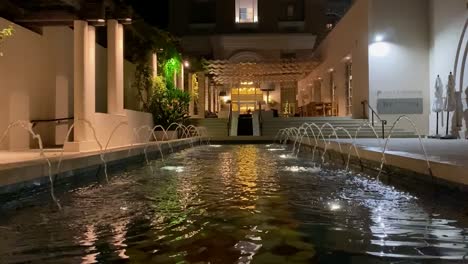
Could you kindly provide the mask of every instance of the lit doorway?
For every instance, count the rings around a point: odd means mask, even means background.
[[[263,100],[263,92],[258,88],[253,86],[253,83],[245,83],[239,88],[231,88],[231,97],[232,111],[241,114],[246,114],[255,112],[258,108],[259,103]]]

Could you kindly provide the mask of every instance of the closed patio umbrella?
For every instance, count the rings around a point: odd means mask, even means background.
[[[434,101],[432,107],[432,111],[436,113],[437,117],[436,122],[436,134],[435,138],[439,136],[439,114],[444,111],[443,89],[444,89],[442,81],[439,75],[438,75],[436,79],[434,97],[435,95]],[[443,116],[442,114],[442,127],[443,125]]]
[[[449,135],[450,112],[452,112],[456,110],[456,105],[455,84],[455,80],[452,72],[449,74],[448,81],[444,109],[447,113],[446,135],[445,139],[452,139],[453,137]]]

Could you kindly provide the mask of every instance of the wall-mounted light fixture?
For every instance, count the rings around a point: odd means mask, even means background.
[[[375,37],[375,42],[382,42],[384,40],[384,36],[381,34],[377,34]]]
[[[388,55],[390,51],[390,44],[384,41],[385,40],[384,35],[380,34],[376,34],[374,39],[374,43],[369,44],[369,55],[370,55],[374,57],[384,57]]]
[[[189,68],[190,66],[190,62],[187,60],[184,61],[184,66],[185,68]]]
[[[127,25],[132,23],[132,18],[126,17],[128,18],[118,19],[118,21],[122,24]]]
[[[91,25],[97,27],[101,26],[105,26],[106,24],[106,20],[102,18],[97,18],[99,19],[87,19],[87,22]]]

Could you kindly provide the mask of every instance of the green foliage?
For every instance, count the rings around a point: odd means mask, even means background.
[[[180,56],[178,57],[176,56],[171,58],[164,63],[164,76],[166,80],[168,87],[175,88],[174,78],[174,74],[179,73],[180,73],[181,67],[181,63]]]
[[[149,113],[149,99],[152,95],[153,91],[152,68],[147,64],[137,64],[135,74],[134,80],[132,84],[133,89],[137,90],[138,94],[138,98],[142,104],[142,110]]]
[[[135,80],[133,86],[138,92],[138,96],[142,104],[142,110],[153,114],[153,118],[156,125],[160,125],[166,128],[174,122],[179,123],[183,122],[188,116],[188,111],[190,100],[190,94],[176,88],[173,79],[174,73],[180,72],[182,60],[179,51],[179,41],[169,33],[147,25],[142,21],[135,21],[132,25],[126,32],[126,57],[136,64]],[[152,77],[152,69],[149,63],[153,53],[157,53],[158,57],[158,70],[163,76]]]
[[[1,30],[0,31],[0,44],[7,38],[12,36],[14,31],[13,26],[10,25],[10,26]],[[3,54],[0,50],[0,56],[3,56]]]
[[[150,99],[150,111],[153,115],[154,123],[162,126],[167,129],[171,123],[183,123],[188,117],[188,111],[190,100],[190,95],[186,92],[179,89],[167,87],[155,81],[154,92]]]
[[[144,112],[151,112],[151,99],[157,90],[165,89],[166,85],[162,77],[158,76],[154,77],[152,75],[152,71],[151,67],[147,64],[138,64],[135,74],[135,79],[132,85],[134,89],[138,90],[138,97],[142,105],[141,107]]]
[[[158,55],[159,69],[163,69],[166,62],[167,61],[172,58],[177,58],[180,62],[179,44],[179,40],[167,32],[150,26],[143,21],[134,21],[130,27],[126,28],[125,37],[125,47],[126,57],[136,64],[144,63],[145,64],[149,62],[153,53],[157,53]]]
[[[12,36],[14,31],[13,26],[10,25],[10,26],[1,30],[0,31],[0,40],[1,42],[4,38]]]

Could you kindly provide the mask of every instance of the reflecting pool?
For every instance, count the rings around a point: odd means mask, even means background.
[[[50,199],[46,191],[32,193],[15,202],[2,203],[0,211],[0,263],[360,263],[465,263],[463,259],[468,253],[468,244],[466,238],[468,223],[466,200],[445,196],[412,194],[363,176],[348,174],[338,170],[318,170],[307,155],[297,158],[281,146],[247,145],[229,145],[216,147],[204,146],[185,150],[168,156],[164,162],[159,160],[137,169],[129,169],[111,177],[109,183],[92,182],[78,187],[64,187],[58,194],[63,210],[59,211]]]

